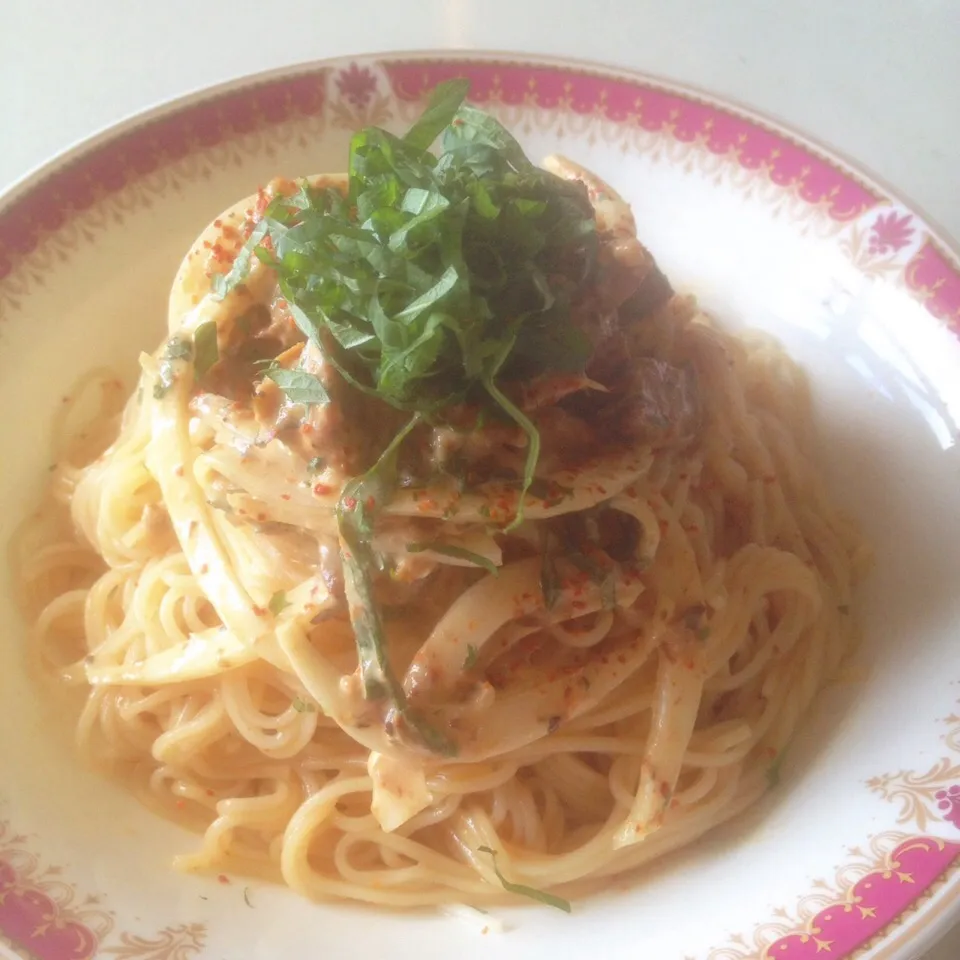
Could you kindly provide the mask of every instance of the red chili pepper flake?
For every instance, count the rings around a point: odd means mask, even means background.
[[[354,510],[357,506],[358,502],[356,498],[352,497],[346,497],[343,502],[346,509],[350,510]]]
[[[321,496],[328,495],[331,491],[332,488],[327,484],[319,482],[313,485],[312,492],[316,495]]]
[[[207,796],[211,797],[215,796],[215,792],[213,790],[208,788],[205,792]]]
[[[289,501],[291,499],[291,495],[287,494],[281,494],[280,498],[285,501]]]
[[[376,501],[374,496],[370,494],[367,498],[365,502],[365,507],[369,510],[373,510],[376,505]]]
[[[182,799],[177,799],[175,803],[175,806],[179,809],[181,809],[185,807],[185,801]]]
[[[267,612],[265,608],[254,605],[253,610],[256,616],[261,617],[265,616]]]
[[[231,882],[228,876],[224,874],[220,874],[217,878],[218,882],[222,884],[228,884]]]
[[[174,470],[174,474],[178,477],[184,477],[184,468],[182,465],[178,465]]]
[[[258,513],[256,518],[258,522],[264,522],[267,518],[267,514],[263,512]]]

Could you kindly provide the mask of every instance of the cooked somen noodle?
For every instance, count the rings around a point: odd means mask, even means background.
[[[640,242],[628,204],[593,174],[558,156],[535,168],[499,124],[463,103],[463,84],[446,84],[406,139],[367,129],[353,138],[348,175],[278,182],[224,214],[199,237],[172,286],[168,338],[141,362],[140,385],[120,413],[115,381],[94,374],[81,396],[102,391],[103,408],[82,433],[64,424],[48,503],[24,528],[18,563],[37,656],[49,674],[85,692],[78,741],[170,816],[204,832],[197,851],[177,858],[181,868],[278,877],[305,896],[350,898],[391,906],[483,901],[555,888],[568,898],[689,842],[757,800],[815,694],[837,669],[854,636],[850,595],[866,553],[855,528],[835,511],[823,489],[806,380],[773,341],[730,336],[672,289]],[[426,150],[443,133],[440,160]]]

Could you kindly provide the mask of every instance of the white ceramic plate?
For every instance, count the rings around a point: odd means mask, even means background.
[[[960,564],[960,466],[956,442],[960,412],[960,265],[931,227],[886,189],[801,137],[706,96],[631,74],[555,61],[437,53],[327,62],[217,88],[124,124],[50,164],[0,200],[0,540],[35,503],[49,458],[48,425],[68,386],[84,369],[106,363],[132,374],[138,349],[155,343],[163,331],[165,296],[180,256],[215,212],[274,176],[340,168],[350,132],[368,122],[403,127],[427,88],[453,74],[472,78],[472,96],[513,128],[534,158],[560,149],[598,171],[632,200],[642,236],[673,281],[729,323],[773,330],[812,374],[832,483],[875,543],[878,564],[860,598],[867,641],[848,679],[827,689],[786,760],[780,786],[753,812],[612,893],[577,904],[570,918],[537,906],[501,910],[508,932],[487,936],[443,915],[379,913],[352,905],[308,905],[284,890],[227,878],[225,883],[173,874],[168,860],[194,841],[82,767],[72,755],[67,720],[40,698],[24,667],[24,643],[7,577],[0,602],[6,629],[0,653],[0,935],[17,955],[53,960],[106,956],[137,960],[342,956],[538,958],[595,954],[668,960],[783,960],[914,957],[955,919],[960,905],[960,594],[953,581]]]

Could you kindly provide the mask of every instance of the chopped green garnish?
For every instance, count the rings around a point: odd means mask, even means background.
[[[303,713],[304,712],[312,712],[316,710],[316,706],[312,703],[306,701],[299,697],[295,697],[291,704],[291,705],[295,711]]]
[[[211,288],[214,295],[222,299],[228,293],[244,280],[249,272],[253,252],[267,234],[267,221],[261,220],[256,226],[244,246],[238,253],[227,275],[216,274],[212,277]]]
[[[198,325],[194,334],[194,375],[197,380],[201,380],[205,375],[219,360],[218,336],[216,323],[212,321],[207,321]]]
[[[497,852],[486,846],[479,846],[478,852],[489,854],[492,860],[494,870],[504,889],[511,893],[524,896],[568,913],[572,913],[572,906],[568,900],[526,885],[513,883],[507,880],[501,873],[497,863]]]
[[[406,548],[407,553],[416,553],[428,551],[464,560],[483,568],[496,577],[499,573],[499,568],[489,559],[472,551],[453,545],[427,541],[407,543]]]
[[[322,472],[326,467],[326,458],[319,456],[317,456],[310,459],[307,464],[307,472],[314,473]]]
[[[469,82],[461,79],[438,86],[424,112],[403,138],[404,142],[410,146],[423,151],[427,150],[448,125],[465,99],[469,89]]]
[[[244,279],[254,255],[273,266],[295,322],[351,384],[398,408],[442,420],[444,409],[465,402],[491,409],[519,424],[529,438],[523,490],[533,481],[540,441],[534,424],[503,394],[502,384],[551,372],[582,372],[591,352],[590,341],[571,319],[571,305],[593,280],[598,240],[594,213],[584,188],[536,167],[499,122],[464,103],[469,84],[461,80],[438,85],[424,114],[403,139],[375,126],[360,131],[351,139],[348,193],[302,184],[297,195],[274,197],[228,274],[216,286],[222,295]],[[426,149],[439,135],[443,146],[439,158]]]
[[[768,787],[773,788],[779,786],[781,779],[781,775],[782,763],[787,749],[783,748],[772,761],[766,772]]]
[[[553,608],[559,596],[561,588],[559,572],[557,568],[558,553],[560,548],[559,540],[546,526],[542,526],[540,535],[541,557],[540,584],[546,608],[549,610]]]
[[[543,501],[548,505],[556,504],[573,495],[573,489],[542,478],[534,478],[528,489],[528,494]]]
[[[174,369],[174,364],[172,360],[168,359],[160,363],[158,376],[154,384],[152,392],[154,399],[162,399],[173,385],[177,378]]]
[[[601,588],[601,600],[604,611],[612,609],[616,606],[616,581],[614,568],[604,566],[589,555],[577,550],[572,550],[566,553],[566,558],[578,568],[589,576],[591,580]]]
[[[163,355],[166,359],[175,360],[186,360],[191,358],[193,352],[193,348],[190,342],[185,340],[178,336],[173,336],[167,342]]]
[[[437,86],[423,115],[402,138],[374,126],[358,131],[350,142],[347,192],[301,183],[295,194],[273,197],[227,275],[213,278],[214,295],[223,297],[247,278],[254,257],[276,270],[280,291],[298,328],[350,385],[411,416],[370,470],[345,484],[337,509],[346,590],[366,698],[387,700],[387,713],[415,732],[429,749],[449,755],[457,747],[411,708],[389,667],[380,615],[374,602],[373,575],[383,564],[372,548],[373,521],[397,485],[396,452],[419,423],[442,424],[451,408],[469,406],[479,417],[516,422],[528,439],[516,510],[500,519],[511,528],[522,521],[525,496],[535,482],[541,442],[537,427],[511,399],[510,385],[547,373],[582,373],[591,354],[591,341],[572,319],[572,305],[586,302],[597,274],[598,236],[594,212],[585,188],[534,166],[502,124],[465,103],[469,83],[457,79]],[[319,380],[304,370],[286,370],[273,363],[263,370],[294,403],[325,403],[329,399]],[[456,548],[430,546],[496,572],[489,560]],[[439,156],[428,149],[440,137]]]
[[[388,660],[381,616],[373,595],[373,572],[383,568],[382,560],[372,548],[373,521],[395,486],[397,452],[404,439],[421,421],[415,414],[394,439],[370,470],[345,484],[336,511],[340,539],[345,588],[359,661],[359,670],[366,699],[386,700],[389,708],[414,731],[429,750],[448,756],[456,755],[457,745],[408,706],[403,688],[392,673]]]
[[[277,591],[272,596],[269,602],[268,607],[269,611],[275,616],[279,614],[284,609],[290,605],[288,600],[284,591]]]
[[[325,404],[329,402],[329,396],[319,379],[314,375],[302,370],[290,370],[273,363],[264,368],[263,374],[275,382],[291,402],[308,405]]]
[[[479,652],[477,647],[473,644],[468,644],[465,659],[464,657],[463,670],[471,670],[476,664]]]

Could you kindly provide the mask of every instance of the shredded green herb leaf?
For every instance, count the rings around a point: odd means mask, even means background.
[[[276,591],[271,597],[268,606],[270,613],[276,616],[284,609],[290,605],[288,600],[284,591]]]
[[[594,276],[598,241],[594,213],[584,188],[538,168],[526,158],[518,143],[497,121],[464,103],[468,84],[461,79],[437,86],[423,115],[403,139],[375,126],[359,131],[351,140],[348,193],[302,184],[297,195],[274,197],[227,275],[216,283],[221,296],[244,280],[254,256],[273,265],[295,321],[305,336],[322,346],[329,360],[353,385],[398,408],[442,418],[443,409],[466,401],[496,410],[518,423],[529,437],[523,490],[533,481],[540,446],[536,428],[502,393],[502,383],[548,372],[582,372],[590,353],[590,342],[571,319],[571,304]],[[439,135],[443,146],[438,158],[427,149]]]
[[[198,325],[194,334],[194,375],[197,380],[201,380],[205,375],[219,360],[218,336],[216,323],[212,321],[207,321]]]
[[[302,370],[290,370],[273,363],[264,368],[263,375],[274,381],[291,402],[308,405],[325,404],[329,402],[329,396],[319,379],[314,375]]]
[[[174,371],[174,365],[172,360],[168,359],[160,362],[158,377],[154,383],[152,392],[154,399],[158,400],[163,398],[176,381],[177,377]]]
[[[404,142],[411,146],[426,151],[447,126],[465,99],[469,91],[469,81],[459,78],[438,87],[425,111],[403,138]]]
[[[479,652],[475,644],[468,644],[467,651],[463,664],[463,670],[471,670],[476,664]]]
[[[403,689],[392,673],[386,654],[386,645],[381,617],[373,595],[372,573],[383,568],[382,560],[372,547],[373,524],[377,513],[394,488],[396,476],[396,455],[404,439],[420,422],[420,415],[414,415],[397,435],[370,470],[345,484],[336,508],[346,593],[358,653],[360,674],[367,700],[386,700],[388,707],[416,733],[431,751],[445,755],[455,755],[457,748],[454,742],[426,722],[408,706]]]
[[[555,605],[560,593],[560,577],[557,565],[559,546],[559,541],[555,534],[546,526],[542,526],[540,535],[541,543],[541,557],[540,584],[544,599],[545,605],[548,610],[552,609]]]
[[[173,336],[167,342],[163,355],[166,359],[175,360],[186,360],[191,358],[193,352],[193,348],[191,343],[178,336]]]
[[[497,863],[497,852],[486,846],[479,846],[478,852],[489,854],[492,860],[494,870],[504,889],[511,893],[524,896],[568,913],[572,913],[572,906],[568,900],[526,885],[513,883],[507,880],[502,874]]]
[[[247,242],[239,252],[227,274],[215,274],[211,281],[211,288],[214,295],[222,299],[240,283],[244,280],[249,272],[251,257],[255,249],[267,234],[267,222],[263,220],[257,224]]]
[[[319,456],[317,456],[310,459],[307,464],[307,470],[311,473],[317,473],[323,471],[326,467],[326,458]]]
[[[785,747],[773,760],[767,769],[766,776],[768,785],[771,789],[776,787],[780,784],[783,759],[787,749]]]
[[[583,572],[587,574],[593,582],[601,587],[601,600],[604,611],[612,609],[616,606],[616,583],[615,570],[611,567],[605,567],[592,557],[578,550],[570,550],[565,555],[567,559]]]
[[[347,191],[301,183],[295,194],[274,196],[226,275],[213,278],[214,295],[224,297],[245,280],[255,259],[272,267],[296,325],[350,385],[412,416],[369,471],[345,485],[337,510],[346,587],[366,697],[387,700],[387,709],[416,731],[429,749],[450,754],[457,747],[410,709],[386,659],[382,626],[373,596],[372,575],[383,566],[372,547],[373,520],[396,486],[396,454],[400,445],[418,422],[442,423],[449,408],[467,404],[484,416],[514,421],[527,437],[526,457],[515,511],[507,529],[522,523],[524,499],[535,481],[541,443],[536,425],[509,398],[508,384],[549,373],[582,373],[591,354],[590,340],[572,319],[572,305],[589,292],[597,274],[598,233],[586,188],[536,167],[501,123],[465,103],[469,83],[456,79],[438,86],[419,120],[402,138],[376,126],[362,129],[350,139]],[[287,370],[271,363],[264,371],[294,403],[325,403],[329,399],[319,380],[303,370]],[[495,572],[488,560],[465,552],[457,554]],[[428,150],[440,138],[439,156]]]
[[[314,704],[304,700],[298,696],[294,698],[291,704],[294,710],[298,712],[312,712],[316,710],[316,706]]]
[[[425,541],[408,543],[406,549],[408,553],[416,553],[428,551],[464,560],[483,568],[496,577],[499,573],[499,568],[489,559],[472,551],[453,545],[442,543]]]

